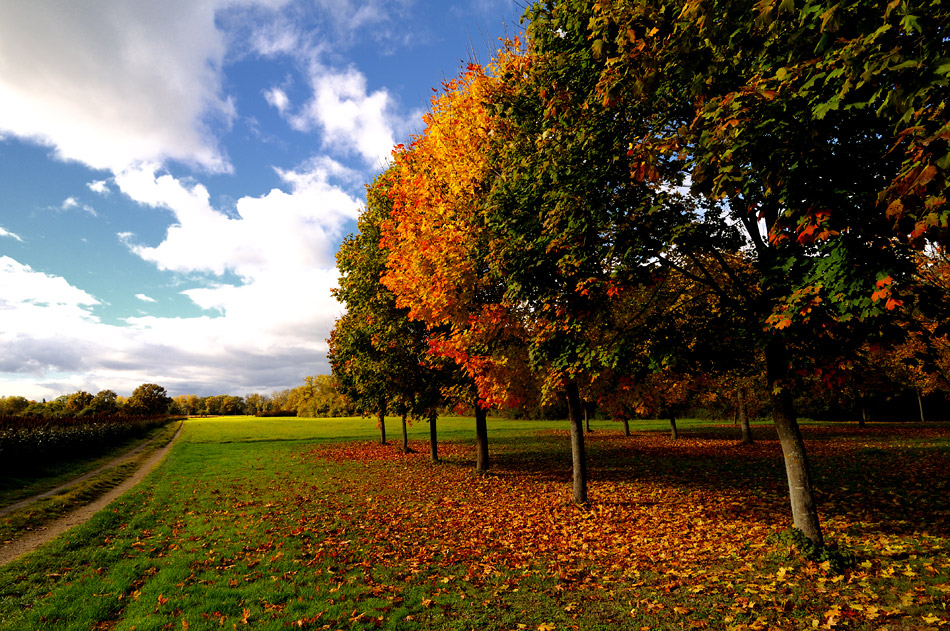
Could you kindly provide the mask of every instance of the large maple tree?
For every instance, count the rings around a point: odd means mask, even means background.
[[[424,323],[429,332],[429,349],[432,354],[455,361],[468,376],[470,387],[456,387],[454,396],[475,408],[478,471],[489,469],[486,416],[490,406],[514,406],[525,402],[533,384],[526,362],[523,325],[516,312],[502,302],[503,284],[488,272],[489,240],[478,208],[491,167],[485,147],[498,139],[496,124],[486,107],[485,94],[499,85],[498,69],[470,65],[459,77],[444,84],[442,92],[433,97],[431,111],[424,117],[425,131],[408,146],[397,146],[391,168],[377,181],[393,204],[390,218],[381,224],[380,246],[389,252],[383,283],[395,294],[397,306],[407,309],[410,319]]]

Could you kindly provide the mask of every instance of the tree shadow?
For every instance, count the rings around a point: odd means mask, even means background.
[[[803,426],[819,510],[824,521],[834,519],[853,524],[873,525],[874,531],[896,534],[923,533],[938,536],[950,535],[950,486],[946,472],[950,470],[950,426],[901,424],[877,426],[862,430],[854,426],[823,425]],[[598,432],[587,435],[589,477],[592,483],[644,483],[688,490],[701,490],[741,497],[743,505],[737,512],[788,512],[787,482],[781,449],[772,427],[756,427],[755,445],[741,445],[737,428],[724,426],[682,431],[680,440],[672,441],[664,431],[637,432],[628,438],[620,432]],[[569,485],[573,475],[568,431],[540,432],[527,441],[522,437],[496,438],[491,445],[493,474],[500,476],[515,476]]]

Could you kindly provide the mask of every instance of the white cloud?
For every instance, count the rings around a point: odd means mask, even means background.
[[[30,266],[22,264],[7,256],[0,256],[0,276],[4,289],[0,298],[0,308],[8,309],[16,305],[36,305],[53,306],[67,310],[75,315],[87,315],[84,307],[99,304],[98,300],[86,292],[71,285],[63,278],[35,271]]]
[[[188,318],[135,317],[127,320],[142,340],[174,340],[174,347],[206,357],[202,362],[226,352],[242,355],[261,365],[272,365],[278,357],[308,357],[311,364],[317,359],[325,366],[326,338],[342,308],[329,295],[337,280],[334,255],[342,231],[357,217],[361,203],[342,186],[361,181],[360,176],[328,158],[319,158],[292,170],[277,170],[289,191],[275,189],[262,196],[240,198],[231,216],[211,206],[208,190],[200,184],[186,185],[170,175],[158,175],[150,169],[131,170],[116,175],[118,189],[140,203],[171,210],[175,219],[162,242],[155,246],[138,245],[129,232],[118,235],[135,254],[163,269],[188,275],[203,274],[221,278],[230,273],[239,279],[236,285],[218,281],[182,291],[192,302],[218,317]]]
[[[0,225],[0,237],[9,237],[21,242],[24,240],[17,234],[7,230]]]
[[[17,394],[36,399],[51,398],[81,389],[93,392],[109,387],[127,396],[140,383],[153,382],[165,386],[172,394],[264,393],[298,383],[304,374],[319,374],[327,372],[325,338],[338,312],[319,306],[335,280],[335,269],[304,270],[295,287],[292,279],[274,278],[271,286],[262,277],[261,286],[239,292],[233,297],[209,294],[210,303],[226,302],[228,315],[185,318],[131,317],[122,326],[103,323],[91,311],[100,301],[60,277],[39,272],[6,256],[0,257],[0,286],[5,287],[0,298],[0,374],[0,396]],[[282,316],[277,323],[270,317],[276,310]],[[256,300],[266,300],[269,304],[255,305]]]
[[[156,299],[153,298],[143,293],[139,293],[134,296],[139,300],[144,302],[153,303],[157,303]]]
[[[70,0],[49,0],[40,4],[32,2],[0,2],[0,100],[4,105],[0,133],[31,139],[52,147],[61,159],[78,161],[97,169],[121,170],[139,162],[173,159],[216,171],[230,168],[211,131],[214,126],[228,125],[235,115],[233,103],[222,93],[221,67],[226,48],[225,38],[215,24],[215,10],[230,2],[226,0],[137,0],[133,1],[91,0],[79,4]]]
[[[288,118],[291,124],[298,131],[310,131],[316,128],[323,132],[323,143],[325,147],[342,153],[360,155],[370,166],[378,166],[387,162],[394,144],[395,129],[404,125],[395,113],[394,100],[386,90],[368,91],[365,75],[353,68],[343,71],[330,70],[315,65],[311,70],[312,97],[300,112]]]
[[[59,209],[63,211],[68,211],[76,209],[81,210],[95,217],[98,216],[95,210],[90,206],[84,203],[82,203],[76,198],[71,196],[64,200]]]
[[[344,167],[329,159],[320,159],[297,171],[277,171],[290,188],[290,193],[275,188],[262,197],[243,197],[236,204],[236,217],[230,217],[212,206],[207,188],[199,184],[188,187],[170,175],[157,175],[150,167],[127,171],[116,175],[116,183],[123,192],[139,203],[171,210],[176,222],[168,230],[165,240],[155,247],[132,245],[133,251],[142,258],[155,263],[160,269],[181,272],[201,272],[219,275],[232,272],[248,282],[270,274],[275,270],[293,276],[301,270],[334,266],[333,253],[344,223],[358,216],[360,201],[331,182],[331,178],[356,177]],[[125,239],[131,244],[130,235],[124,235]]]
[[[284,114],[289,106],[289,99],[286,93],[281,89],[276,87],[265,91],[264,96],[269,105],[276,108],[280,114]]]
[[[106,180],[96,180],[90,182],[86,185],[90,190],[98,194],[103,195],[108,195],[111,191]]]

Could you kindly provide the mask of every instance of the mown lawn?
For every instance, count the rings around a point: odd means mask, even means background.
[[[756,426],[758,443],[750,448],[737,445],[737,428],[681,422],[681,441],[670,441],[661,423],[638,425],[634,437],[624,437],[616,425],[598,422],[588,439],[591,461],[590,508],[570,505],[570,454],[565,423],[489,421],[493,473],[475,475],[471,419],[440,419],[442,465],[428,463],[427,426],[413,427],[415,454],[398,452],[398,424],[389,421],[390,446],[377,446],[372,420],[234,419],[188,420],[185,431],[164,465],[137,488],[87,523],[43,549],[0,570],[0,629],[624,629],[737,628],[935,629],[947,625],[950,588],[948,474],[950,470],[950,427],[806,425],[826,535],[855,554],[855,564],[841,575],[821,561],[802,561],[781,539],[789,521],[781,454],[768,426]]]

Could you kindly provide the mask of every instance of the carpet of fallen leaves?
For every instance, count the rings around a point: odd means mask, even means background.
[[[570,459],[566,432],[547,432],[528,439],[492,443],[492,471],[485,476],[474,474],[471,444],[440,444],[441,465],[430,463],[427,443],[412,443],[413,453],[371,442],[322,446],[299,457],[337,463],[333,498],[344,521],[339,540],[358,537],[378,563],[406,569],[406,581],[436,565],[468,568],[464,576],[446,576],[445,583],[459,579],[478,586],[501,574],[509,577],[504,588],[517,589],[518,577],[535,575],[553,582],[567,614],[600,600],[630,604],[629,616],[650,628],[866,628],[871,629],[938,628],[948,625],[950,508],[947,475],[950,471],[949,428],[817,426],[805,429],[826,537],[854,553],[857,563],[843,574],[834,573],[827,562],[805,561],[774,536],[791,525],[780,448],[774,436],[761,436],[753,446],[740,445],[726,427],[673,440],[652,431],[627,437],[611,431],[588,434],[591,505],[582,507],[570,504]],[[496,591],[497,605],[504,606],[504,594]]]

